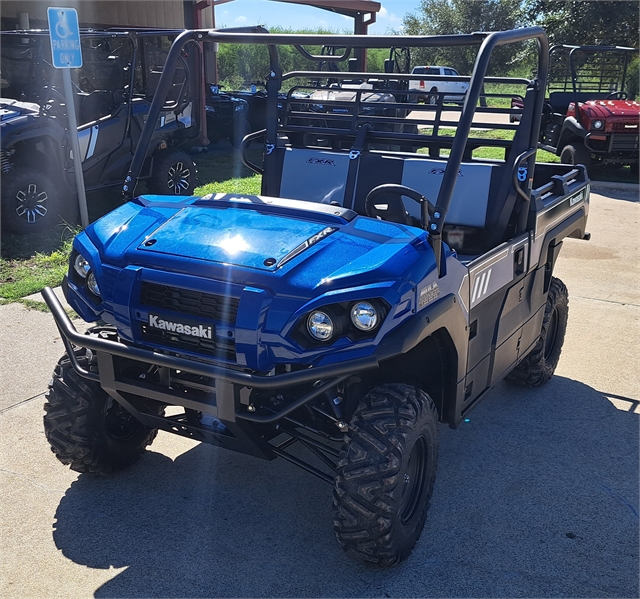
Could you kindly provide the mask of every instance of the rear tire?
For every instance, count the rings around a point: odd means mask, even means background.
[[[155,156],[152,174],[148,182],[148,188],[151,193],[162,195],[181,195],[188,196],[192,195],[197,183],[197,174],[195,164],[185,151],[174,149],[161,150],[161,152]]]
[[[338,542],[347,554],[361,562],[386,566],[390,566],[407,558],[421,534],[426,519],[436,473],[438,447],[437,432],[437,413],[431,398],[421,390],[404,384],[386,384],[370,391],[359,404],[352,418],[337,469],[334,491],[334,529]]]
[[[438,89],[434,87],[429,91],[430,95],[427,96],[427,100],[426,103],[433,106],[437,105],[438,101],[438,95],[437,97]]]
[[[592,162],[590,153],[586,147],[580,141],[576,141],[565,146],[562,150],[560,156],[560,162],[564,164],[576,165],[581,164],[587,168],[587,172],[592,166]]]
[[[552,277],[545,309],[540,336],[533,349],[507,377],[506,381],[521,386],[538,387],[548,382],[554,373],[560,357],[568,320],[568,290],[560,279]]]
[[[45,435],[57,459],[77,472],[105,476],[126,468],[138,460],[157,435],[157,429],[150,429],[142,425],[103,390],[98,383],[79,376],[72,367],[69,358],[66,353],[60,360],[53,374],[46,397],[44,421]],[[88,364],[84,348],[75,351],[79,363],[86,368]],[[159,404],[155,411],[159,415],[163,413],[163,409]]]

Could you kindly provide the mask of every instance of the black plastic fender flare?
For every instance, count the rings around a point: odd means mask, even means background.
[[[576,138],[583,140],[587,134],[586,129],[573,117],[567,117],[563,122],[560,136],[557,148],[556,149],[556,155],[560,155],[567,142],[572,138]]]
[[[67,179],[67,174],[64,170],[64,161],[62,158],[62,145],[64,133],[59,127],[51,123],[36,123],[24,128],[18,129],[7,134],[2,141],[2,150],[9,150],[17,144],[24,142],[30,142],[43,141],[46,145],[49,152],[48,159],[48,167],[53,166],[53,170],[63,174],[63,180],[72,187],[75,187]],[[36,168],[41,169],[42,164],[31,164]],[[55,162],[52,166],[51,162]]]

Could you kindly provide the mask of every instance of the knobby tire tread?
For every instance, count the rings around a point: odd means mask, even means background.
[[[58,460],[75,471],[100,476],[106,476],[129,466],[138,460],[157,435],[157,429],[150,429],[143,427],[130,439],[119,440],[109,439],[100,425],[100,416],[109,397],[98,383],[83,378],[75,372],[66,353],[60,360],[54,371],[46,396],[44,423],[45,434],[52,450]],[[81,365],[87,367],[87,360],[83,350],[76,350],[76,356]]]
[[[404,560],[410,553],[419,537],[424,525],[435,478],[435,465],[437,461],[437,411],[430,397],[420,390],[405,384],[388,384],[368,392],[354,414],[337,470],[334,492],[334,530],[339,543],[347,554],[361,562],[383,566],[389,566]],[[398,506],[403,481],[402,470],[404,453],[411,448],[405,446],[406,440],[414,435],[417,427],[424,426],[425,422],[435,428],[432,451],[432,467],[428,472],[426,499],[413,529],[407,536],[399,530]]]
[[[568,317],[568,291],[565,285],[560,279],[552,277],[543,319],[541,334],[532,350],[507,376],[505,380],[519,386],[538,387],[548,382],[551,378],[558,364],[566,329]],[[552,313],[554,309],[558,309],[558,330],[554,348],[549,360],[545,360],[545,342]]]

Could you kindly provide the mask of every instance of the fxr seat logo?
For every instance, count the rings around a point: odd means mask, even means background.
[[[308,165],[309,164],[319,165],[330,166],[336,166],[335,162],[333,159],[329,159],[317,158],[312,157],[307,160]]]

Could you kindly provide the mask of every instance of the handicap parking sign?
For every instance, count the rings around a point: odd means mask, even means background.
[[[56,68],[78,68],[82,66],[82,59],[79,28],[78,18],[76,10],[71,8],[49,7],[47,11],[51,45],[53,66]]]

